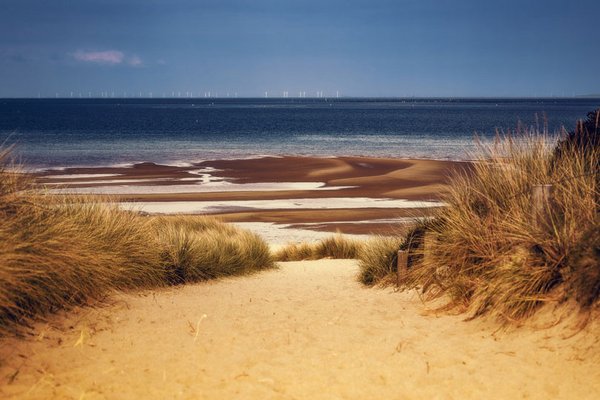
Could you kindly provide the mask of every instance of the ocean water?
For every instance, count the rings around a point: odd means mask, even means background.
[[[253,157],[267,155],[305,155],[328,156],[352,155],[466,160],[474,149],[474,135],[492,139],[497,129],[513,129],[520,123],[525,126],[546,125],[551,133],[563,127],[573,129],[576,120],[585,118],[587,112],[600,106],[599,99],[298,99],[0,99],[0,141],[15,145],[15,151],[22,163],[33,168],[118,165],[146,161],[174,164],[182,164],[212,159]]]

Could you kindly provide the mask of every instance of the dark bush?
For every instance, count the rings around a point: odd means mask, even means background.
[[[583,121],[583,120],[578,121],[574,131],[570,131],[566,137],[563,140],[559,141],[554,152],[554,164],[566,153],[573,150],[579,151],[585,154],[590,154],[593,152],[598,152],[600,148],[600,109],[593,111],[587,113],[587,120]],[[597,163],[596,168],[600,167]]]
[[[570,253],[568,259],[568,273],[566,277],[569,291],[574,294],[576,299],[582,307],[587,308],[600,298],[600,220],[599,223],[587,230],[583,235],[579,243]]]

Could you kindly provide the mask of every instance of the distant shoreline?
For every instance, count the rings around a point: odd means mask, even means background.
[[[129,98],[22,100],[0,100],[0,141],[16,145],[13,155],[31,168],[128,165],[144,162],[179,165],[210,160],[235,159],[264,156],[355,157],[381,157],[444,160],[469,160],[477,150],[475,136],[484,140],[493,140],[499,130],[547,129],[550,134],[572,129],[578,119],[585,118],[589,110],[600,107],[600,100],[580,99],[480,98],[240,98],[236,99],[190,98]]]
[[[215,96],[209,97],[197,96],[193,97],[161,96],[129,96],[125,97],[116,95],[107,97],[94,96],[90,97],[86,96],[61,96],[31,97],[27,96],[19,97],[0,97],[0,101],[7,100],[99,100],[107,101],[114,100],[162,100],[195,101],[224,100],[232,101],[239,100],[285,100],[289,101],[298,100],[316,100],[320,101],[331,100],[418,100],[428,101],[435,100],[454,100],[458,101],[481,100],[522,100],[526,101],[535,100],[559,100],[596,99],[600,100],[600,94],[577,94],[569,96],[565,95],[557,96],[455,96],[349,96],[297,97],[291,96],[287,97],[277,96],[266,97],[254,96]]]

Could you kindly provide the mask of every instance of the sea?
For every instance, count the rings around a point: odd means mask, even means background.
[[[160,99],[122,98],[95,99],[69,98],[65,99],[0,99],[0,145],[13,147],[13,153],[19,162],[30,168],[37,169],[83,166],[103,166],[126,165],[142,162],[182,165],[208,160],[291,155],[322,156],[364,156],[453,160],[470,160],[476,150],[476,138],[492,140],[497,132],[527,128],[547,129],[551,133],[572,130],[579,119],[585,119],[588,112],[600,107],[600,98],[509,98],[393,98],[243,98],[174,98]]]

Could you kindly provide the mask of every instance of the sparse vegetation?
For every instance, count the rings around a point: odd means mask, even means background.
[[[273,263],[268,245],[256,234],[227,225],[213,218],[197,216],[176,216],[172,217],[156,217],[151,223],[161,250],[160,256],[167,273],[167,280],[171,283],[182,283],[210,279],[228,275],[238,275],[272,267]]]
[[[577,300],[582,307],[589,307],[600,298],[600,220],[596,225],[583,232],[580,242],[574,247],[568,256],[564,274],[569,285],[568,292],[574,294]]]
[[[359,280],[366,285],[383,284],[394,282],[392,276],[397,272],[397,252],[405,240],[401,238],[383,236],[379,236],[371,239],[364,244],[363,248],[359,254]]]
[[[567,154],[571,151],[576,151],[583,154],[584,157],[588,152],[593,158],[593,153],[596,153],[600,147],[600,109],[587,113],[587,119],[584,121],[578,121],[575,130],[569,132],[564,139],[560,140],[554,150],[553,158],[560,159],[563,153]],[[596,170],[600,168],[600,164],[595,164]]]
[[[308,243],[290,244],[276,251],[275,258],[278,261],[289,261],[312,260],[327,258],[350,259],[357,258],[362,248],[362,242],[352,239],[347,238],[340,234],[337,234],[313,243]]]
[[[423,258],[423,250],[426,231],[436,224],[436,220],[430,219],[416,218],[415,221],[405,234],[400,237],[380,236],[374,237],[365,243],[359,255],[359,281],[366,285],[384,285],[396,283],[397,263],[398,250],[408,251],[409,256],[407,262],[409,267],[416,266]]]
[[[199,217],[153,218],[122,210],[115,205],[79,196],[56,196],[35,188],[26,177],[7,168],[9,152],[5,150],[0,153],[0,335],[15,331],[39,317],[54,311],[101,298],[112,291],[135,288],[149,288],[169,284],[188,282],[234,274],[241,274],[273,266],[268,246],[254,234],[231,227],[216,220]]]
[[[599,191],[597,174],[600,150],[593,140],[586,140],[585,152],[580,146],[560,144],[560,157],[554,149],[554,141],[539,132],[523,132],[519,136],[507,135],[490,145],[481,145],[482,156],[470,172],[457,175],[451,181],[448,195],[444,199],[448,206],[440,211],[436,221],[427,228],[433,239],[426,257],[411,265],[406,287],[421,289],[428,299],[446,295],[450,300],[448,308],[457,307],[476,316],[484,314],[494,315],[503,321],[515,321],[528,316],[543,302],[575,297],[584,308],[596,303],[600,296],[600,258],[598,200]],[[395,270],[393,265],[385,268],[393,249],[381,250],[381,245],[371,245],[374,253],[381,255],[374,264],[364,263],[362,282],[371,284]],[[538,184],[552,184],[552,201],[547,205],[548,217],[536,225],[532,199],[532,187]],[[580,143],[571,136],[571,143]],[[564,290],[552,290],[561,286]]]

